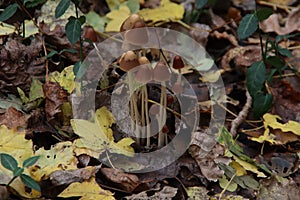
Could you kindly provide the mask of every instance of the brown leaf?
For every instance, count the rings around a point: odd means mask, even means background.
[[[61,109],[60,106],[65,102],[67,102],[68,93],[57,83],[53,82],[48,82],[50,83],[46,83],[43,85],[43,89],[46,100],[45,110],[46,112],[46,116],[48,120],[49,121],[50,121],[54,118],[56,114],[61,113]]]
[[[224,173],[224,171],[219,168],[217,164],[219,163],[223,163],[227,165],[230,163],[231,159],[224,156],[225,151],[224,147],[218,144],[215,144],[215,139],[204,132],[198,131],[193,134],[191,145],[189,148],[189,152],[191,155],[196,161],[202,173],[208,180],[213,181],[217,181]]]
[[[222,57],[221,66],[227,71],[231,71],[233,67],[238,67],[239,70],[245,71],[247,67],[251,65],[253,63],[261,60],[261,51],[259,46],[250,45],[248,46],[242,47],[238,46],[233,48],[226,52],[226,54]],[[230,66],[232,62],[234,66]]]
[[[226,39],[234,46],[238,46],[238,42],[235,36],[226,32],[221,32],[215,31],[211,33],[212,38],[213,37],[216,37],[218,39]]]
[[[149,196],[146,191],[144,191],[138,194],[134,194],[130,196],[125,197],[125,199],[129,200],[146,199],[159,199],[170,200],[174,198],[172,197],[175,197],[177,193],[178,188],[174,188],[169,186],[165,186],[159,191],[155,190],[157,191],[152,195]]]
[[[13,128],[17,128],[20,127],[24,128],[26,127],[25,118],[23,114],[19,111],[12,107],[11,107],[6,110],[6,112],[2,115],[0,115],[0,125],[6,125],[9,129]]]
[[[107,179],[112,182],[116,184],[116,186],[128,192],[132,192],[140,183],[140,182],[137,176],[132,174],[128,174],[116,169],[108,168],[101,168],[101,172],[105,177]]]
[[[4,186],[0,185],[0,200],[4,200],[8,199],[8,192],[6,186]]]
[[[265,32],[275,32],[280,35],[285,35],[291,33],[295,31],[300,31],[300,7],[293,9],[289,14],[286,20],[285,26],[283,28],[280,24],[282,23],[279,21],[280,15],[278,14],[273,14],[267,19],[260,23],[260,28]]]
[[[208,39],[209,33],[211,30],[211,28],[207,25],[205,24],[193,23],[191,26],[194,28],[190,30],[190,33],[193,39],[194,39],[198,42],[204,47],[206,46]]]

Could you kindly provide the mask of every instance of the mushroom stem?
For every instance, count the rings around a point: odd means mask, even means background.
[[[161,84],[161,90],[160,105],[161,103],[160,110],[160,117],[158,122],[159,128],[158,143],[158,147],[162,147],[165,143],[164,138],[165,140],[164,133],[162,131],[163,124],[163,120],[165,119],[166,114],[165,110],[167,102],[166,97],[166,86],[164,81],[162,81]]]
[[[148,106],[148,98],[147,87],[146,85],[142,87],[145,87],[143,88],[145,96],[144,102],[143,102],[145,107],[146,127],[147,125],[146,132],[147,137],[146,146],[149,147],[150,145],[150,139],[151,135],[150,128],[149,111]]]

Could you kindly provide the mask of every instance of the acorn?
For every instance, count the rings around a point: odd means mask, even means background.
[[[128,52],[124,53],[123,54],[119,60],[119,65],[121,70],[125,71],[123,72],[127,72],[129,71],[137,66],[139,66],[139,62],[136,54],[132,51],[126,51]]]
[[[165,63],[161,62],[158,62],[155,67],[153,71],[153,77],[155,81],[161,82],[169,80],[171,77],[171,73],[168,67]]]

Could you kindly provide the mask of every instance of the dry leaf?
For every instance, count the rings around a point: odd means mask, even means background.
[[[130,196],[124,198],[127,200],[134,200],[147,199],[156,200],[160,199],[167,200],[171,200],[176,196],[178,188],[174,188],[169,186],[166,186],[159,191],[156,191],[153,195],[149,196],[146,191],[144,191],[138,194],[134,194]]]
[[[273,14],[267,19],[260,23],[260,28],[265,32],[275,32],[279,35],[285,35],[291,33],[295,31],[300,31],[300,7],[293,9],[289,14],[286,20],[285,26],[283,27],[279,24],[281,24],[279,20],[279,14]]]
[[[56,71],[49,74],[49,81],[54,82],[58,82],[60,86],[70,93],[71,94],[74,89],[75,85],[74,78],[75,80],[75,76],[73,70],[74,66],[72,64],[71,66],[64,68],[63,71],[60,72]]]
[[[162,0],[159,7],[152,9],[146,8],[139,11],[138,14],[147,22],[157,23],[158,22],[168,22],[174,20],[179,20],[183,18],[184,13],[184,9],[183,5],[179,5],[168,0]]]
[[[125,173],[117,169],[109,168],[101,168],[101,172],[105,177],[108,180],[118,185],[118,187],[119,187],[124,190],[131,193],[140,183],[140,182],[137,176],[133,174],[131,174]]]
[[[25,128],[26,126],[24,114],[12,107],[11,107],[6,110],[6,112],[2,115],[0,115],[0,125],[6,125],[9,129],[13,128],[17,128],[20,127]]]
[[[94,177],[87,181],[80,183],[79,182],[71,183],[62,193],[57,196],[60,197],[66,198],[71,197],[81,197],[80,200],[98,200],[102,199],[109,200],[114,200],[113,193],[110,192],[110,191],[102,189],[97,183]]]

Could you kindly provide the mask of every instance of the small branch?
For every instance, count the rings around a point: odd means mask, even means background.
[[[251,109],[252,102],[252,98],[247,89],[246,90],[246,95],[247,99],[245,104],[243,108],[236,118],[232,121],[231,126],[230,132],[233,137],[235,137],[237,133],[237,129],[239,125],[243,122],[248,114],[250,107]]]
[[[42,37],[42,44],[44,51],[44,52],[46,59],[45,67],[46,69],[46,76],[45,74],[46,83],[49,83],[49,73],[48,62],[49,62],[47,58],[47,49],[46,49],[44,37]]]

